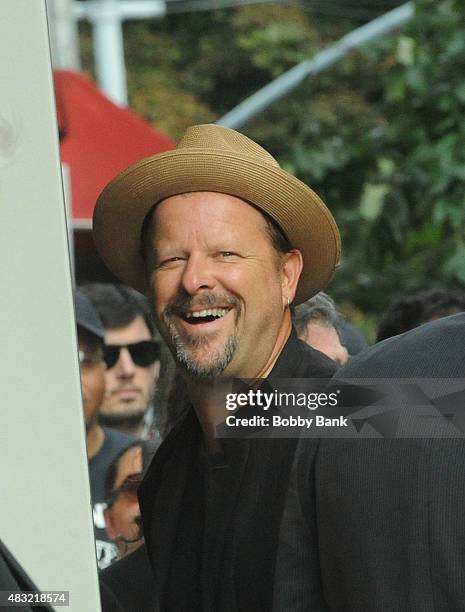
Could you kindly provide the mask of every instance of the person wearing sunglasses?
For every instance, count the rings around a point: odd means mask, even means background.
[[[141,545],[143,540],[140,525],[140,512],[137,491],[142,479],[144,471],[151,459],[158,445],[155,441],[138,440],[129,447],[123,450],[113,461],[108,468],[105,481],[105,490],[107,502],[105,513],[106,530],[109,537],[117,546],[120,559],[133,551]]]
[[[99,420],[104,425],[135,436],[139,438],[148,437],[155,418],[153,403],[155,387],[159,376],[160,360],[160,342],[154,338],[154,330],[145,298],[129,287],[105,283],[91,283],[81,286],[81,290],[89,297],[97,311],[105,329],[106,391],[99,413]]]
[[[86,435],[87,454],[89,465],[89,473],[97,556],[99,567],[106,567],[117,555],[116,547],[110,542],[105,530],[104,509],[106,505],[104,482],[108,467],[116,457],[136,440],[134,437],[101,426],[98,421],[98,413],[105,394],[105,375],[106,365],[104,359],[104,328],[90,300],[81,291],[75,291],[75,308],[78,343],[78,353]]]
[[[159,443],[151,440],[144,440],[136,442],[117,457],[108,468],[105,486],[107,498],[107,508],[105,512],[107,534],[117,547],[120,559],[102,571],[99,576],[101,592],[102,612],[130,611],[147,612],[157,609],[154,595],[150,593],[153,587],[153,577],[144,543],[137,492],[138,487]]]
[[[121,558],[139,547],[142,542],[142,536],[140,532],[139,520],[140,514],[137,492],[138,487],[142,479],[141,466],[135,465],[135,471],[128,474],[120,484],[110,491],[105,512],[106,531],[109,537],[117,546]],[[126,466],[140,463],[140,446],[136,445],[124,451],[123,455],[119,459],[117,469],[124,473]]]

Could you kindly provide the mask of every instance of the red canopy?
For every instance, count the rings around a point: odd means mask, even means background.
[[[173,140],[164,134],[152,128],[150,124],[128,109],[119,107],[105,97],[89,79],[79,74],[67,71],[55,71],[54,77],[62,162],[68,166],[66,183],[71,199],[72,216],[74,229],[90,229],[93,211],[96,199],[103,188],[115,175],[128,166],[144,157],[171,149],[176,145]]]

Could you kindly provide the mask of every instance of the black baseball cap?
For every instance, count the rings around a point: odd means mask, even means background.
[[[89,298],[79,290],[76,290],[74,295],[75,313],[77,326],[89,332],[98,338],[103,341],[104,337],[104,327],[98,315]]]

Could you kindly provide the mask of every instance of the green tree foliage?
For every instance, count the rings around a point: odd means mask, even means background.
[[[462,34],[465,6],[463,0],[418,0],[415,18],[403,32],[365,51],[363,58],[374,72],[378,71],[379,99],[375,102],[379,113],[379,127],[374,127],[366,144],[370,162],[366,169],[356,214],[346,216],[343,223],[346,242],[347,262],[340,280],[342,292],[354,291],[359,305],[380,311],[384,306],[386,297],[410,292],[436,284],[465,287],[465,127],[463,119],[465,110],[465,40]],[[356,247],[352,248],[347,241],[354,241]]]
[[[337,219],[343,238],[343,262],[329,290],[339,302],[374,316],[382,312],[390,298],[437,284],[465,288],[465,251],[464,232],[465,210],[465,38],[463,34],[465,0],[417,0],[415,17],[404,29],[369,45],[323,73],[302,83],[298,88],[241,129],[276,155],[282,165],[320,192]],[[251,5],[233,9],[170,15],[160,21],[136,21],[125,24],[125,44],[131,107],[176,138],[192,123],[213,121],[284,71],[321,50],[358,25],[399,4],[396,0],[332,0],[328,2],[308,0],[297,3]],[[89,30],[82,27],[83,56],[88,70],[92,71]]]

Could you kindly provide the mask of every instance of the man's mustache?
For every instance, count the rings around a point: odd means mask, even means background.
[[[134,391],[138,393],[143,393],[142,389],[140,387],[132,385],[128,386],[127,384],[122,384],[115,387],[113,387],[107,390],[107,394],[111,396],[117,394],[122,390],[129,390]]]
[[[213,308],[232,307],[238,310],[240,306],[240,302],[238,298],[222,294],[218,294],[211,292],[206,292],[196,296],[191,296],[187,294],[179,296],[165,308],[164,315],[168,317],[174,315],[181,315],[188,311],[198,307]]]

